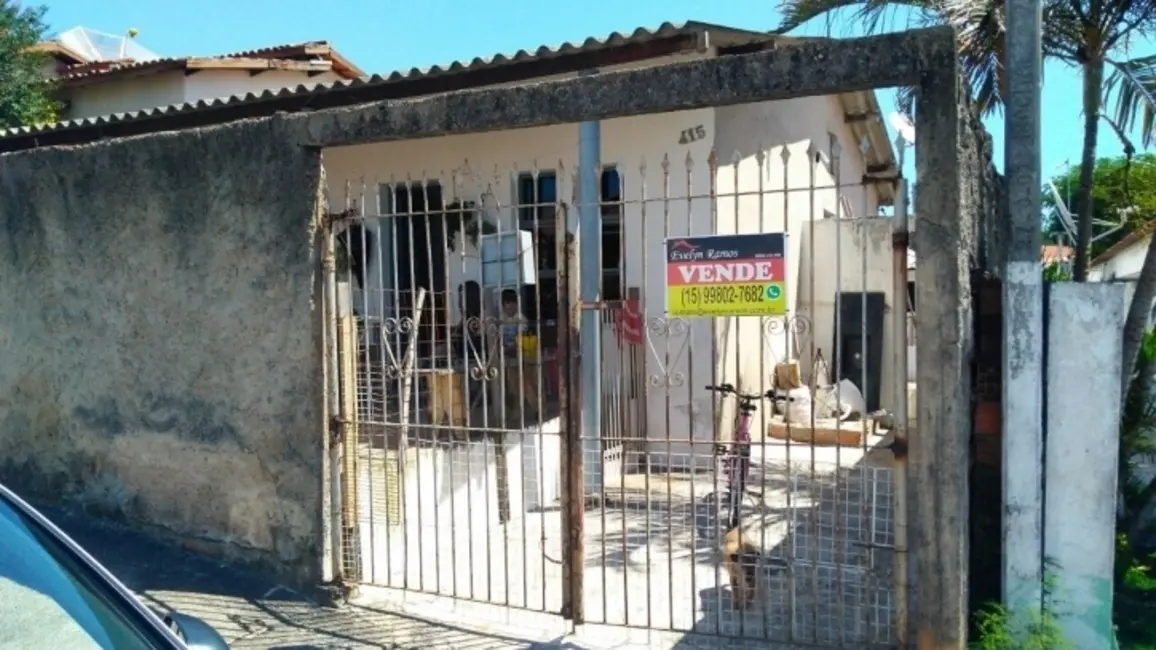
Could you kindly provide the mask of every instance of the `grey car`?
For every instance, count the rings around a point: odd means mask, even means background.
[[[0,637],[0,650],[184,650],[228,650],[228,645],[210,626],[195,618],[175,613],[161,616],[146,607],[116,578],[44,516],[6,487],[0,485]]]

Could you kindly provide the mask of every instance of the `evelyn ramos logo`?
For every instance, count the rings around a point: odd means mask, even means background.
[[[702,246],[693,244],[686,240],[680,239],[681,240],[676,240],[671,243],[671,249],[676,250],[692,252],[697,250]]]

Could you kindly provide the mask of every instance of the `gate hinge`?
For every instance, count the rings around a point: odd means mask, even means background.
[[[342,440],[344,428],[342,425],[343,421],[340,417],[335,416],[330,419],[329,428],[330,444],[339,444]]]
[[[347,209],[339,212],[325,212],[325,219],[326,225],[331,227],[341,222],[355,219],[360,216],[360,210],[356,207],[351,207]]]

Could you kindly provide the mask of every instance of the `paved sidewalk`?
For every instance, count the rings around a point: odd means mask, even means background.
[[[174,609],[201,618],[219,631],[235,650],[300,650],[383,648],[405,648],[474,650],[579,647],[571,644],[546,642],[540,637],[525,638],[451,628],[413,617],[390,613],[372,604],[373,598],[360,599],[358,603],[339,609],[321,607],[289,589],[249,571],[191,553],[113,524],[52,509],[42,511],[148,603],[162,610]]]
[[[774,644],[717,639],[592,627],[577,637],[560,633],[563,625],[556,618],[517,610],[505,610],[504,623],[466,624],[470,621],[497,620],[490,606],[461,603],[450,605],[420,596],[408,596],[403,603],[386,590],[366,588],[356,601],[340,609],[321,607],[309,599],[252,571],[196,554],[115,524],[54,509],[41,509],[54,522],[152,606],[162,611],[175,610],[197,617],[212,625],[237,650],[347,650],[373,648],[404,650],[645,650],[662,649],[691,650],[723,648],[730,650],[767,649]],[[489,610],[489,614],[473,613],[472,607]]]

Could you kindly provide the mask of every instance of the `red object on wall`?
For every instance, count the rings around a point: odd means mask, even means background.
[[[620,342],[633,345],[642,345],[644,336],[643,331],[643,319],[638,299],[628,299],[623,302],[623,307],[614,309],[614,320],[615,330]]]

